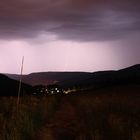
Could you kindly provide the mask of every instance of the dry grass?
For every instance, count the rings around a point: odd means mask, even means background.
[[[85,91],[64,96],[36,97],[22,97],[17,112],[16,103],[16,98],[12,97],[1,97],[0,102],[0,140],[139,140],[140,138],[140,85],[132,85],[128,86],[107,88],[95,91]]]
[[[57,108],[58,99],[57,95],[56,97],[52,96],[54,97],[42,98],[44,97],[39,98],[33,97],[21,97],[19,106],[17,110],[16,101],[17,99],[14,97],[1,97],[0,100],[0,140],[32,140],[36,139],[36,136],[39,130],[49,119],[53,114]]]

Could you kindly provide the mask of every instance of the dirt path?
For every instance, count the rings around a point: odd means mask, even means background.
[[[60,101],[60,106],[59,108],[54,115],[50,120],[48,124],[47,124],[43,127],[41,129],[38,134],[37,139],[42,140],[75,140],[78,132],[78,128],[77,123],[79,120],[78,115],[76,109],[70,100],[71,99],[66,98],[62,98],[61,103]]]

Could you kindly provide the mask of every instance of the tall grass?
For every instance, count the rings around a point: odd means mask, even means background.
[[[31,97],[21,97],[19,105],[17,109],[16,102],[16,97],[1,97],[0,100],[0,140],[35,140],[38,132],[40,130],[44,123],[48,123],[47,122],[56,110],[59,104],[59,97],[55,96],[49,97],[42,97],[38,98],[30,96]]]
[[[16,98],[12,97],[6,97],[0,98],[0,140],[140,140],[140,88],[136,86],[130,86],[132,87],[125,86],[127,87],[117,87],[94,91],[85,91],[78,93],[68,95],[64,96],[36,97],[21,97],[19,106],[17,111],[16,105]]]
[[[140,96],[139,91],[135,85],[133,89],[133,87],[125,87],[127,88],[122,87],[116,88],[117,87],[110,89],[112,88],[97,91],[93,91],[81,94],[80,96],[76,95],[74,96],[70,96],[71,100],[75,107],[78,113],[77,113],[79,117],[79,122],[76,124],[79,125],[79,129],[78,127],[79,134],[78,139],[83,140],[135,140],[139,140],[140,138]]]

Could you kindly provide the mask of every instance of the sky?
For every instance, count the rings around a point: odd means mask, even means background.
[[[138,0],[67,0],[0,0],[0,73],[10,73],[19,74],[22,60],[22,56],[24,56],[24,68],[23,73],[28,74],[34,72],[61,71],[78,71],[91,72],[105,70],[116,70],[131,66],[140,63],[140,1]]]

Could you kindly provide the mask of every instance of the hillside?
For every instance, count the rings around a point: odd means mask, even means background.
[[[140,82],[140,64],[136,65],[123,69],[116,71],[102,71],[90,73],[86,72],[46,72],[34,73],[27,75],[23,75],[23,82],[32,85],[45,85],[57,83],[58,84],[65,88],[66,87],[75,87],[73,86],[80,87],[92,87],[96,88],[100,87],[109,86],[116,84],[138,83]],[[9,74],[7,74],[7,76],[14,79],[19,80],[19,75]]]
[[[83,79],[84,77],[84,79],[91,76],[92,74],[93,73],[79,72],[42,72],[38,73],[32,73],[28,75],[23,75],[23,82],[31,85],[44,85],[56,83],[70,81],[76,80],[79,81]],[[19,80],[19,75],[11,74],[5,74],[9,77],[14,79]]]
[[[100,88],[95,90],[91,89],[77,92],[65,95],[48,96],[44,98],[43,96],[39,97],[31,96],[21,97],[19,107],[20,109],[17,113],[15,104],[16,98],[14,97],[11,98],[7,97],[1,97],[0,104],[0,114],[1,132],[0,139],[5,140],[16,140],[14,139],[21,140],[139,140],[140,138],[140,84],[132,82],[133,83],[122,84],[118,84],[114,86],[107,86],[104,88]],[[3,80],[8,78],[2,75]]]
[[[11,79],[6,76],[2,74],[0,74],[0,96],[17,96],[18,93],[19,83],[18,81]],[[21,91],[21,95],[22,94],[26,93],[24,94],[30,94],[31,88],[32,87],[26,84],[22,83]]]

